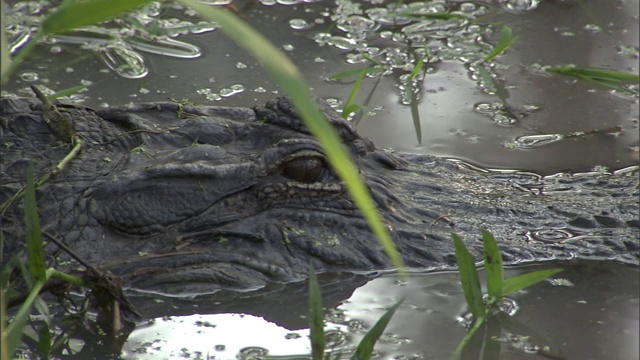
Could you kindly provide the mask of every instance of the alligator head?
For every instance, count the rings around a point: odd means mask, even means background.
[[[185,294],[214,291],[221,288],[253,289],[268,281],[290,282],[305,277],[310,263],[319,271],[363,271],[388,269],[392,266],[327,161],[324,153],[285,98],[254,109],[190,106],[167,103],[113,107],[97,111],[75,106],[66,107],[66,114],[86,144],[78,158],[38,191],[38,202],[45,236],[59,239],[90,263],[123,277],[132,289]],[[341,136],[366,183],[407,266],[422,269],[451,267],[455,262],[449,232],[463,233],[476,254],[481,248],[477,240],[480,226],[496,233],[507,263],[573,257],[613,258],[638,264],[638,168],[615,174],[567,175],[545,178],[530,174],[506,174],[475,170],[462,163],[427,156],[395,155],[377,149],[334,111],[324,105],[324,111]],[[68,148],[48,131],[36,104],[23,99],[2,99],[2,171],[5,178],[0,185],[0,201],[7,201],[24,183],[26,163],[33,162],[40,177],[68,153]],[[24,235],[20,204],[5,213],[1,226],[10,250],[14,250]],[[51,244],[46,248],[55,255],[58,247]],[[53,258],[67,261],[63,253]]]

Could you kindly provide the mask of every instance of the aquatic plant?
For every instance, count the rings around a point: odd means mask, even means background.
[[[499,303],[503,300],[505,296],[528,287],[557,274],[564,270],[560,269],[547,269],[523,274],[505,279],[503,266],[502,257],[495,238],[488,230],[482,229],[484,262],[487,286],[487,296],[483,296],[479,277],[473,255],[468,251],[461,237],[456,234],[452,234],[456,252],[456,258],[463,290],[468,308],[474,319],[473,325],[454,353],[453,358],[459,358],[462,351],[485,322],[493,309],[497,308]]]

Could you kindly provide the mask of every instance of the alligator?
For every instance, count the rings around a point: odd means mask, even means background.
[[[53,267],[64,269],[78,265],[51,240],[60,241],[90,264],[121,277],[127,289],[160,294],[190,294],[229,289],[258,289],[268,282],[288,283],[305,278],[311,263],[318,272],[360,272],[390,270],[393,266],[331,167],[319,145],[285,97],[251,108],[182,105],[174,102],[117,106],[95,110],[79,105],[57,104],[84,144],[79,154],[37,190],[37,200],[47,256]],[[543,177],[532,173],[487,171],[459,161],[425,155],[401,154],[379,150],[325,103],[320,106],[348,149],[407,267],[413,270],[451,269],[456,263],[450,233],[460,233],[474,254],[481,253],[480,228],[488,228],[497,237],[506,264],[557,259],[610,259],[636,265],[640,264],[639,243],[638,165],[619,170]],[[0,232],[4,240],[3,261],[24,247],[23,202],[11,200],[25,186],[27,169],[32,164],[37,178],[44,178],[70,152],[69,144],[54,133],[45,122],[43,105],[35,99],[7,97],[0,102],[0,203],[10,204],[1,215]]]

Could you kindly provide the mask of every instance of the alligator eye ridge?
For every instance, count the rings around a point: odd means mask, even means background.
[[[318,182],[326,167],[324,162],[321,158],[315,157],[304,157],[294,159],[284,164],[282,171],[283,175],[295,181],[306,183]]]

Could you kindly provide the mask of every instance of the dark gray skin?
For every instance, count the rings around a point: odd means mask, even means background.
[[[311,262],[317,271],[365,271],[390,269],[391,264],[330,167],[318,143],[311,137],[286,98],[252,109],[178,105],[166,103],[114,107],[96,111],[78,106],[58,106],[86,144],[67,168],[38,190],[37,197],[45,239],[53,235],[94,266],[123,277],[128,288],[164,293],[185,294],[261,287],[268,281],[289,282],[305,278]],[[505,174],[475,170],[463,163],[428,156],[389,154],[376,148],[326,105],[324,110],[341,135],[368,186],[407,266],[417,269],[443,269],[456,264],[450,232],[460,233],[477,256],[481,248],[479,229],[483,227],[495,233],[507,264],[553,259],[586,258],[612,259],[638,265],[639,261],[638,167],[614,174],[565,175],[545,178],[532,174]],[[39,179],[69,152],[70,147],[53,135],[42,119],[42,107],[36,100],[2,99],[0,110],[1,163],[0,202],[5,202],[25,184],[27,163],[32,162]],[[20,201],[3,213],[0,228],[5,239],[4,259],[22,247],[25,232]],[[69,257],[50,242],[46,247],[54,267],[67,268]]]

